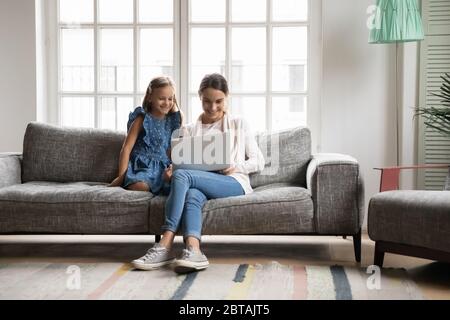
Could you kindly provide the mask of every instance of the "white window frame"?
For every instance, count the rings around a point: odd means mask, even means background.
[[[91,92],[64,92],[61,87],[61,70],[59,66],[61,48],[60,43],[61,29],[74,27],[69,24],[59,23],[59,0],[48,0],[48,6],[47,11],[52,19],[48,19],[49,23],[48,28],[48,39],[52,39],[49,45],[49,61],[54,62],[48,67],[52,69],[53,75],[57,74],[57,77],[53,77],[49,97],[49,122],[59,125],[61,124],[60,100],[64,97],[84,97],[82,96],[94,97],[94,102],[95,116],[94,123],[97,128],[99,124],[98,117],[98,112],[101,98],[106,97],[133,97],[134,106],[140,105],[145,92],[141,92],[139,86],[139,54],[140,50],[139,43],[139,33],[141,29],[162,28],[173,28],[174,55],[173,56],[174,80],[177,84],[180,78],[179,73],[179,66],[180,46],[176,45],[179,41],[179,6],[180,0],[174,0],[174,23],[141,23],[137,22],[138,4],[138,0],[133,0],[133,23],[101,23],[97,21],[98,0],[93,0],[94,19],[93,23],[83,23],[81,28],[89,28],[94,30],[94,90]],[[98,30],[103,28],[110,29],[133,29],[133,39],[134,49],[133,66],[134,70],[133,85],[133,91],[127,92],[103,92],[98,89],[100,73],[100,52],[98,48]]]
[[[94,28],[95,71],[94,82],[95,91],[91,93],[73,93],[78,96],[93,96],[95,101],[95,125],[98,126],[97,112],[100,98],[106,96],[133,96],[135,105],[140,105],[143,96],[138,87],[139,71],[138,65],[139,39],[138,35],[139,27],[152,28],[174,26],[174,79],[177,84],[177,93],[181,108],[187,117],[188,122],[193,121],[190,114],[190,110],[187,110],[192,94],[189,90],[189,71],[190,33],[191,27],[208,26],[216,26],[225,27],[226,37],[226,55],[225,76],[230,80],[231,52],[231,28],[236,27],[267,27],[266,59],[267,63],[266,74],[266,91],[253,94],[266,97],[266,129],[271,130],[271,121],[270,117],[272,110],[271,98],[278,96],[307,96],[307,126],[312,130],[312,146],[313,152],[320,152],[321,130],[320,122],[321,116],[322,47],[322,0],[308,0],[308,20],[304,22],[273,22],[272,17],[272,0],[267,0],[267,22],[231,22],[231,0],[227,0],[226,22],[214,23],[190,23],[189,0],[174,0],[174,22],[169,24],[153,24],[137,23],[138,0],[134,0],[134,22],[127,24],[101,24],[97,22],[97,6],[98,0],[94,0],[94,24],[85,24]],[[97,91],[99,71],[99,54],[96,29],[104,26],[111,28],[134,28],[134,79],[133,92],[127,93],[105,93]],[[272,70],[272,31],[274,27],[282,27],[285,26],[306,26],[308,30],[307,84],[307,92],[272,92]],[[45,31],[47,35],[47,58],[48,90],[47,94],[48,112],[46,121],[58,125],[60,124],[60,102],[62,96],[70,96],[72,93],[63,94],[60,88],[60,72],[58,64],[60,48],[58,6],[59,0],[46,0],[44,12],[47,16],[41,21],[46,21]],[[252,96],[252,93],[233,93],[231,87],[231,96]]]

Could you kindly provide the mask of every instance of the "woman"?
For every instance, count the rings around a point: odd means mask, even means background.
[[[261,171],[264,167],[264,158],[246,122],[242,118],[229,116],[226,106],[229,91],[226,79],[221,74],[211,74],[205,76],[201,82],[198,92],[202,103],[203,111],[195,124],[185,127],[183,131],[192,136],[215,134],[219,131],[231,133],[232,148],[231,153],[232,166],[220,172],[210,172],[194,170],[175,170],[171,177],[171,190],[166,203],[165,212],[165,222],[162,228],[163,233],[161,241],[149,249],[146,255],[132,262],[135,268],[146,270],[152,270],[174,262],[176,272],[187,272],[201,270],[207,268],[209,264],[208,260],[200,249],[202,222],[202,208],[206,200],[244,195],[253,191],[250,185],[249,174],[254,172]],[[171,249],[175,235],[181,226],[186,247],[179,259],[175,259]]]

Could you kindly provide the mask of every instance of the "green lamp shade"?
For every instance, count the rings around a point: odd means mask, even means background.
[[[369,43],[384,43],[403,42],[423,40],[424,39],[424,35],[420,13],[417,0],[377,0],[377,9],[375,19],[374,28],[371,29]]]

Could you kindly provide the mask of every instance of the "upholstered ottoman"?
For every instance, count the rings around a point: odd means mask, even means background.
[[[450,262],[450,191],[421,191],[411,190],[405,191],[397,190],[378,193],[370,200],[368,212],[368,229],[369,237],[376,242],[374,264],[382,266],[385,252],[420,257],[433,260],[437,260]]]

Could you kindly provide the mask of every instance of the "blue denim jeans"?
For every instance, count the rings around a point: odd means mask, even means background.
[[[212,199],[229,197],[243,195],[244,191],[238,181],[232,177],[212,172],[179,169],[174,171],[172,176],[170,193],[167,200],[165,208],[165,222],[161,230],[167,231],[177,232],[181,222],[181,228],[184,238],[191,236],[201,240],[202,220],[202,210],[203,206],[207,200]]]

